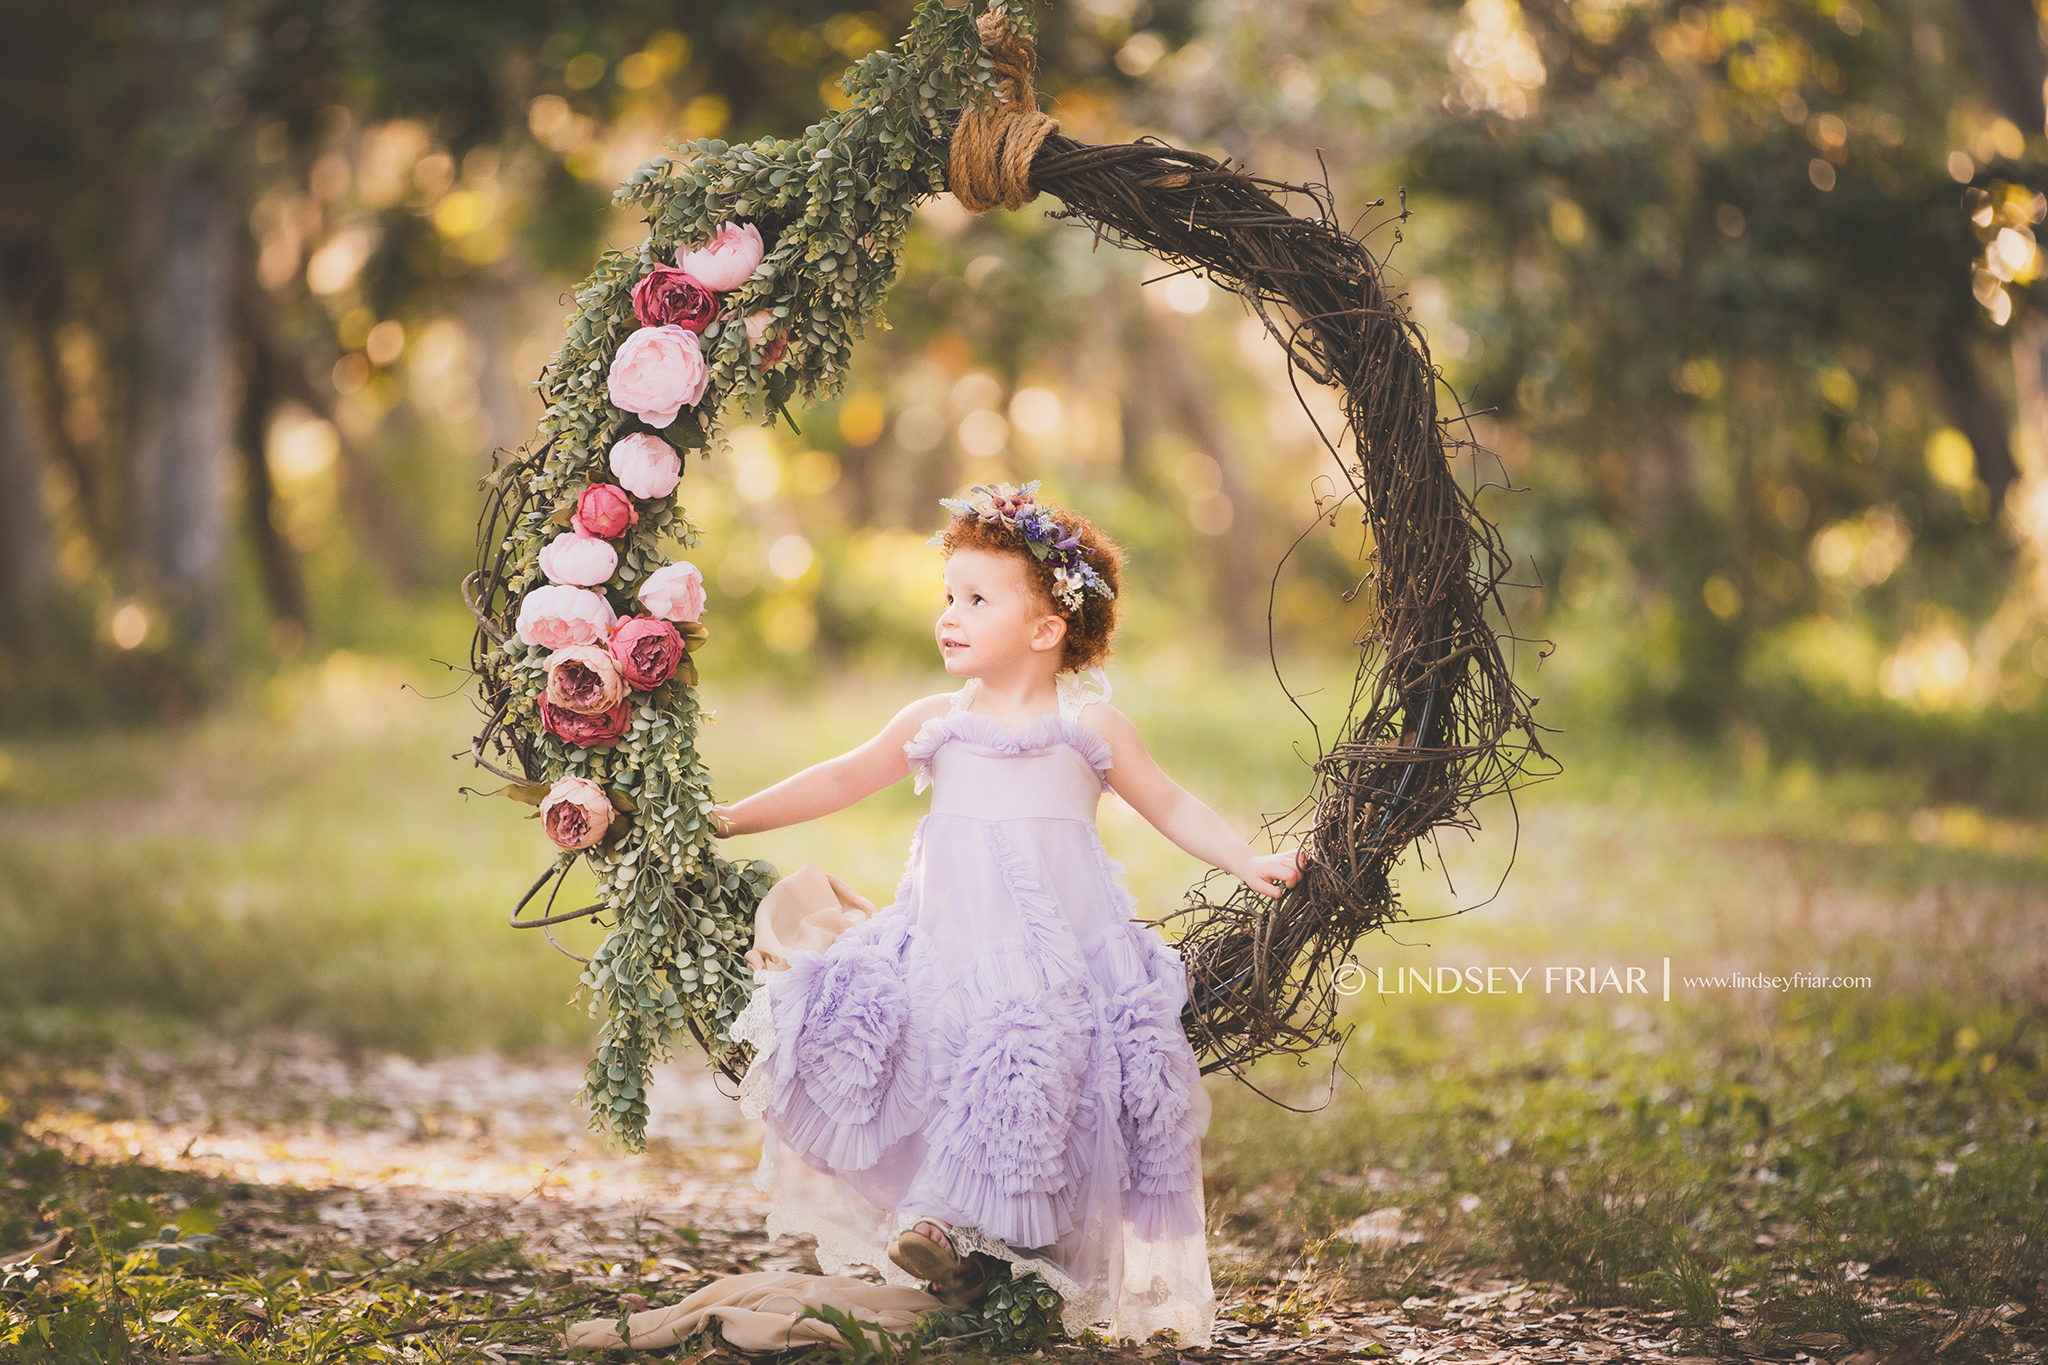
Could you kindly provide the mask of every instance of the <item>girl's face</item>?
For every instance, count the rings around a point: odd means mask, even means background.
[[[1047,651],[1057,651],[1065,634],[1065,620],[1047,610],[1027,580],[1025,566],[1020,556],[968,548],[955,551],[945,562],[944,576],[947,607],[935,624],[935,634],[949,675],[982,677],[1005,674]]]

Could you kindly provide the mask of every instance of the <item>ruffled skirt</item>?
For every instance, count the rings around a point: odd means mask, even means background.
[[[895,1231],[922,1216],[939,1216],[960,1230],[955,1242],[1036,1270],[1063,1295],[1063,1327],[1141,1340],[1167,1326],[1187,1345],[1208,1344],[1214,1308],[1204,1229],[1200,1143],[1209,1123],[1209,1099],[1178,1016],[1188,997],[1181,960],[1155,929],[1132,922],[1133,904],[1091,823],[1061,819],[988,821],[934,813],[920,823],[896,903],[842,933],[827,952],[793,952],[787,972],[766,974],[767,1015],[734,1030],[764,1044],[742,1094],[767,1123],[758,1185],[774,1197],[769,1233],[811,1232],[826,1273],[864,1263],[896,1283],[916,1283],[885,1255]]]

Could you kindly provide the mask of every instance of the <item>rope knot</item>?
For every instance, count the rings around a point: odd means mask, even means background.
[[[983,50],[994,66],[998,99],[996,103],[970,105],[962,114],[952,139],[948,175],[949,187],[965,208],[978,213],[998,206],[1014,211],[1038,195],[1028,182],[1031,164],[1042,143],[1058,126],[1057,120],[1037,109],[1033,78],[1036,51],[1030,39],[1010,32],[1005,14],[992,10],[980,16],[977,23]]]

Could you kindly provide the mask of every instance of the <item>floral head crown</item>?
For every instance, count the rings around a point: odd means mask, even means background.
[[[1005,484],[973,486],[965,499],[940,498],[940,503],[956,516],[972,515],[985,522],[999,523],[1020,531],[1035,559],[1052,567],[1055,597],[1069,611],[1080,611],[1089,590],[1111,599],[1116,595],[1083,555],[1078,537],[1068,534],[1066,528],[1037,504],[1034,495],[1041,481],[1034,480],[1017,489]],[[929,538],[927,545],[941,546],[945,534],[943,530]]]

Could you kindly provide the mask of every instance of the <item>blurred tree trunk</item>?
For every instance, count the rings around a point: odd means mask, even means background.
[[[1118,396],[1120,437],[1120,464],[1123,483],[1130,488],[1146,494],[1156,493],[1156,484],[1146,460],[1151,440],[1167,426],[1160,395],[1145,377],[1145,358],[1150,339],[1150,322],[1142,294],[1117,277],[1110,287],[1122,296],[1118,307],[1102,309],[1105,320],[1114,319],[1117,325],[1117,343],[1111,350],[1116,359],[1110,376]]]
[[[1733,486],[1730,513],[1730,547],[1733,560],[1734,582],[1740,604],[1738,620],[1745,632],[1756,618],[1758,527],[1758,453],[1769,451],[1773,418],[1771,385],[1764,361],[1748,355],[1731,366],[1730,384],[1733,401],[1729,409],[1727,438],[1733,463]]]
[[[284,393],[279,360],[265,338],[248,332],[246,309],[241,316],[244,384],[238,422],[237,445],[242,459],[246,512],[273,618],[279,625],[289,622],[303,632],[308,616],[301,571],[296,553],[281,531],[282,511],[268,461],[268,434],[272,416]]]
[[[335,428],[342,474],[341,491],[344,506],[392,587],[405,592],[419,583],[418,550],[399,527],[392,500],[369,457],[338,422],[334,391],[309,377],[300,359],[277,341],[278,324],[272,302],[250,272],[244,271],[240,295],[240,326],[257,364],[274,387],[273,402],[295,401]]]
[[[2048,80],[2048,52],[2043,51],[2038,16],[2030,0],[1956,0],[1956,6],[1988,91],[2001,112],[2026,134],[2039,135],[2044,127],[2044,80]]]
[[[1221,609],[1231,646],[1238,652],[1255,654],[1266,649],[1266,606],[1271,570],[1259,550],[1258,498],[1242,478],[1237,444],[1174,329],[1160,324],[1141,306],[1139,311],[1145,330],[1139,388],[1159,393],[1167,413],[1192,443],[1217,462],[1221,472],[1220,493],[1230,509],[1230,520],[1221,533],[1214,535],[1215,604]]]
[[[1648,550],[1640,576],[1646,588],[1669,593],[1684,587],[1659,549],[1668,544],[1675,528],[1691,520],[1700,510],[1700,496],[1692,443],[1684,411],[1666,407],[1640,413],[1640,438],[1634,448],[1636,457],[1630,475],[1630,510],[1635,545]]]
[[[2007,406],[1986,383],[1976,363],[1969,328],[1958,326],[1951,328],[1934,351],[1934,370],[1952,422],[1968,439],[1974,451],[1976,474],[1989,490],[1991,511],[1994,518],[2018,472],[2009,442]]]
[[[59,333],[65,322],[65,290],[62,264],[45,253],[38,253],[24,279],[23,318],[29,332],[34,363],[33,377],[23,370],[16,379],[26,398],[31,392],[40,412],[40,427],[52,453],[61,461],[73,479],[85,529],[100,555],[117,538],[110,532],[110,521],[119,514],[108,488],[119,481],[107,479],[105,447],[96,455],[72,435],[66,420],[68,385],[60,354]]]
[[[515,281],[508,271],[500,270],[498,279],[485,279],[465,293],[459,310],[464,328],[476,340],[481,360],[480,373],[476,376],[484,431],[475,457],[479,478],[492,469],[494,451],[515,451],[530,438],[541,414],[537,409],[531,412],[521,398],[531,377],[513,374],[511,366],[522,321]]]
[[[2029,137],[2042,135],[2048,107],[2044,102],[2044,81],[2048,81],[2048,51],[2043,48],[2040,19],[2031,0],[1955,0],[1988,94],[1999,111]],[[1975,453],[1977,478],[1987,486],[1994,519],[2019,472],[2009,443],[2005,405],[1992,394],[1972,360],[1968,329],[1957,325],[1935,347],[1937,377],[1954,425],[1968,437]]]
[[[17,653],[38,656],[49,644],[43,622],[52,584],[50,536],[42,498],[42,465],[25,372],[19,361],[18,335],[4,271],[0,271],[0,603]]]
[[[2048,472],[2042,461],[2048,458],[2048,315],[2030,309],[2014,326],[2012,340],[2016,398],[2021,430],[2031,434],[2036,471]]]
[[[232,436],[230,366],[235,214],[222,189],[190,162],[174,162],[152,176],[135,265],[139,288],[139,347],[127,525],[140,578],[165,610],[203,688],[210,689],[225,677],[229,622],[224,590],[227,526],[224,461]]]
[[[907,523],[914,527],[924,524],[940,498],[957,496],[959,492],[960,452],[957,445],[957,427],[949,426],[948,432],[917,462],[913,481],[912,514]]]

